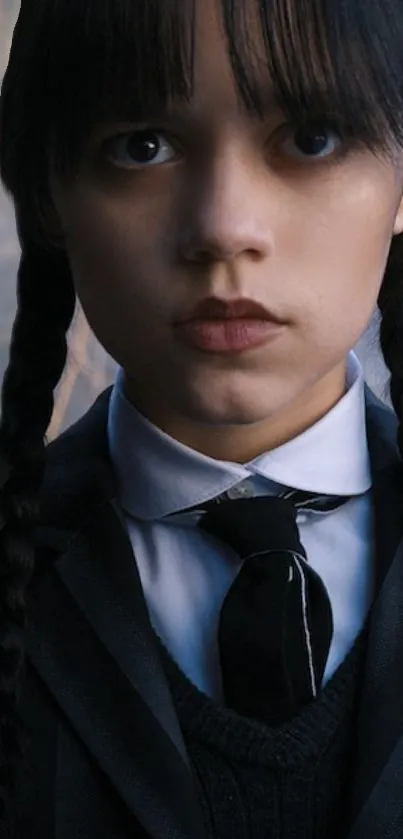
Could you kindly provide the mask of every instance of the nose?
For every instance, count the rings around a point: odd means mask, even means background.
[[[196,178],[190,179],[192,186],[186,197],[186,216],[179,235],[180,256],[183,260],[200,263],[217,262],[231,262],[242,256],[254,261],[264,260],[273,249],[272,234],[268,218],[267,206],[265,211],[261,175],[250,171],[247,166],[234,155],[228,155],[226,159],[215,162],[208,171],[199,172]]]

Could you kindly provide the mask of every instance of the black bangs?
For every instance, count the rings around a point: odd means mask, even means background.
[[[265,117],[265,91],[270,87],[285,115],[299,125],[326,118],[351,137],[355,137],[373,150],[385,151],[403,141],[403,14],[395,0],[215,0],[222,15],[228,50],[241,100],[250,111]],[[95,121],[110,117],[138,119],[163,110],[170,100],[190,99],[192,92],[195,26],[205,0],[42,0],[48,8],[49,25],[42,30],[48,43],[42,47],[49,59],[43,75],[52,83],[56,144],[67,166],[77,153],[79,142]]]
[[[270,86],[286,116],[299,125],[327,118],[344,133],[361,141],[372,150],[386,151],[403,141],[403,18],[399,3],[392,0],[215,0],[222,15],[228,50],[241,100],[250,111],[262,116],[266,113],[265,94]],[[80,141],[95,121],[111,117],[137,119],[161,112],[170,100],[190,99],[192,92],[195,26],[205,0],[48,0],[49,29],[47,37],[49,62],[45,72],[52,83],[57,148],[68,166],[77,153]]]
[[[268,77],[279,105],[290,120],[301,126],[325,119],[331,121],[344,133],[356,139],[375,152],[392,153],[403,141],[403,8],[400,0],[249,0],[222,0],[229,53],[237,84],[247,108],[264,116],[265,102],[260,81],[261,69],[256,59],[255,20],[259,21],[259,34],[262,38]]]
[[[164,109],[171,99],[188,99],[192,89],[193,44],[193,7],[196,0],[94,0],[41,0],[47,8],[47,26],[43,28],[44,82],[47,87],[54,131],[56,158],[61,165],[69,167],[77,155],[81,141],[95,123],[112,119],[138,119]]]
[[[269,90],[289,119],[302,126],[324,118],[374,151],[388,152],[403,144],[403,0],[22,0],[1,98],[1,172],[5,185],[22,204],[35,189],[37,197],[48,179],[51,158],[59,172],[70,172],[79,160],[81,144],[95,123],[111,119],[136,121],[161,111],[173,100],[188,100],[192,95],[197,19],[209,2],[215,2],[223,24],[227,48],[242,104],[258,116],[266,115]]]

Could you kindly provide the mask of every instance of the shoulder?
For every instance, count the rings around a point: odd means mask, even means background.
[[[35,530],[36,578],[42,575],[57,556],[63,552],[67,544],[82,527],[95,508],[108,498],[114,497],[116,490],[114,474],[110,462],[107,431],[108,412],[111,387],[98,397],[94,404],[82,418],[47,447],[45,476],[39,496],[39,521]]]
[[[61,503],[66,504],[69,498],[85,493],[89,488],[92,492],[98,487],[102,474],[109,477],[109,453],[107,431],[108,413],[111,388],[107,389],[98,398],[94,404],[82,418],[47,447],[46,466],[44,480],[40,495],[40,501],[46,523],[59,521]]]

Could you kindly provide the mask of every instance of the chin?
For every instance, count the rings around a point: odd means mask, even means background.
[[[186,415],[193,422],[210,425],[249,425],[259,423],[268,419],[273,412],[273,407],[263,403],[261,398],[251,399],[241,395],[236,398],[226,399],[222,396],[213,400],[210,393],[199,398],[195,396],[180,407],[180,412]]]
[[[193,375],[171,378],[169,389],[166,380],[160,392],[165,402],[169,404],[174,413],[185,418],[194,423],[210,425],[243,426],[262,423],[278,415],[292,398],[295,387],[281,376],[270,375],[267,370],[247,371],[207,371],[193,371]]]

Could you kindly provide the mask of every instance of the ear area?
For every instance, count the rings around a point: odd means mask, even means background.
[[[396,235],[403,233],[403,194],[402,196],[396,212],[395,221],[393,229],[393,234]]]

